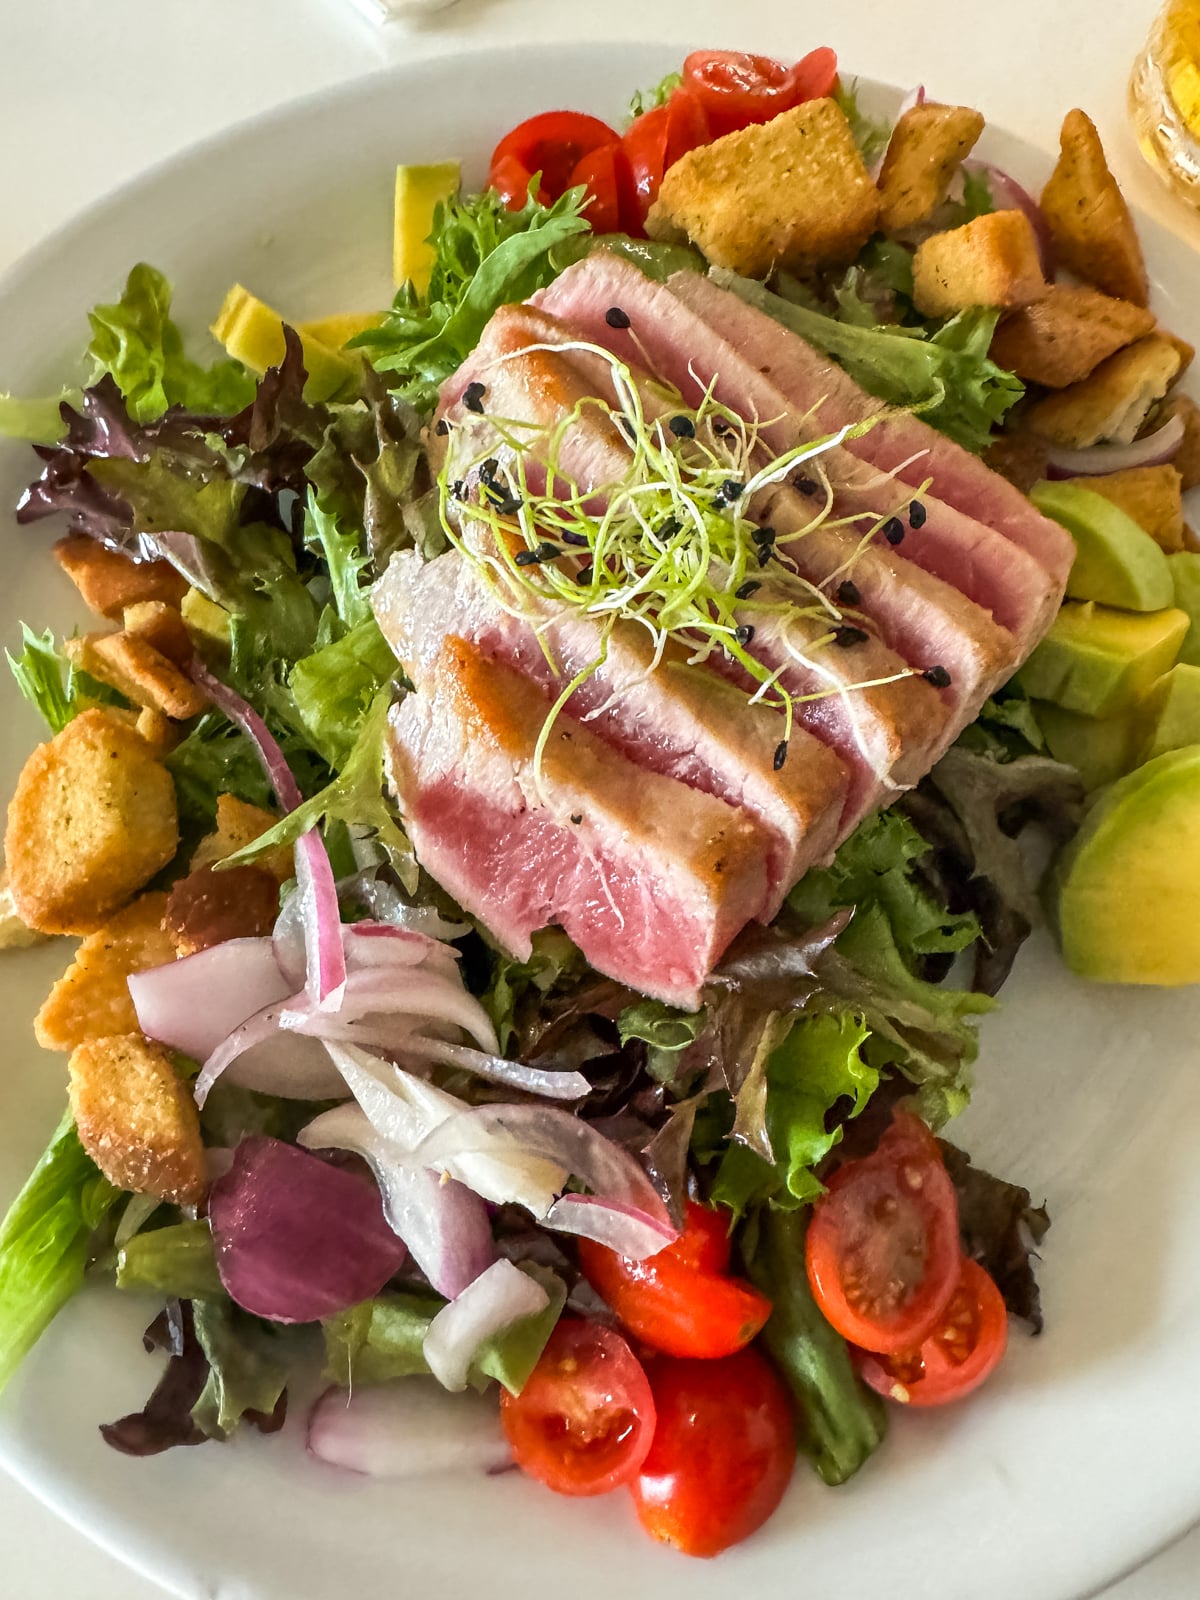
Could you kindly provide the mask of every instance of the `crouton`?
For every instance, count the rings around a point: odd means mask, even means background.
[[[93,1038],[76,1047],[69,1059],[70,1101],[81,1143],[106,1178],[120,1189],[152,1195],[177,1204],[197,1204],[206,1189],[206,1167],[197,1111],[189,1090],[179,1079],[167,1050],[135,1033]]]
[[[1047,476],[1049,448],[1046,441],[1024,429],[1020,429],[995,436],[983,455],[986,464],[1025,493]]]
[[[1136,438],[1151,409],[1164,397],[1179,371],[1181,356],[1170,340],[1155,332],[1104,360],[1088,378],[1043,398],[1031,407],[1026,418],[1030,426],[1053,444],[1067,448],[1086,448],[1106,440],[1129,444]]]
[[[168,895],[157,891],[142,895],[82,942],[64,976],[54,986],[35,1019],[35,1035],[42,1048],[69,1052],[89,1038],[137,1032],[138,1021],[126,980],[131,975],[174,960],[175,947],[164,926]]]
[[[1125,200],[1109,168],[1096,127],[1081,109],[1070,110],[1062,124],[1059,160],[1041,196],[1041,207],[1055,243],[1060,263],[1078,277],[1112,295],[1145,308],[1149,299],[1149,284],[1137,234]]]
[[[137,732],[157,754],[164,756],[170,753],[182,739],[183,731],[177,723],[155,708],[143,707],[137,713],[134,724]]]
[[[1183,421],[1184,433],[1182,442],[1173,458],[1172,463],[1180,473],[1184,493],[1200,485],[1200,406],[1189,396],[1180,394],[1170,396],[1160,411],[1157,421],[1162,425],[1177,416]]]
[[[280,885],[270,871],[253,864],[217,871],[210,865],[191,872],[172,887],[166,904],[165,924],[173,945],[173,953],[182,958],[230,939],[265,936],[271,932],[278,914]]]
[[[8,810],[5,850],[15,908],[25,925],[45,933],[90,933],[100,926],[172,859],[178,847],[176,796],[170,774],[138,734],[105,711],[94,707],[79,714],[51,740],[35,749],[24,765]]]
[[[1019,210],[987,213],[957,228],[931,236],[918,247],[914,259],[914,302],[923,315],[945,317],[974,306],[1017,307],[1030,303],[1046,291],[1036,238],[1028,218]]]
[[[199,714],[208,704],[208,696],[170,660],[145,638],[123,632],[87,635],[68,641],[64,647],[71,660],[97,680],[108,685],[136,705],[155,709],[176,720],[183,720]]]
[[[754,125],[692,150],[669,169],[647,220],[647,231],[655,238],[689,237],[713,263],[743,274],[763,278],[778,266],[800,269],[852,260],[876,228],[880,198],[858,151],[845,115],[831,99],[811,100],[761,125]]]
[[[6,872],[0,871],[0,951],[31,947],[45,941],[47,936],[26,926],[18,914]]]
[[[1127,514],[1168,553],[1176,553],[1184,549],[1184,521],[1180,472],[1170,464],[1126,469],[1103,475],[1080,477],[1069,481],[1103,496]]]
[[[1194,347],[1185,340],[1161,327],[1157,330],[1161,336],[1169,342],[1180,356],[1180,366],[1177,373],[1177,380],[1186,373],[1194,361],[1196,352]]]
[[[1155,324],[1152,312],[1128,302],[1113,299],[1090,287],[1053,284],[1038,300],[1005,316],[997,329],[990,351],[993,360],[1022,379],[1052,388],[1064,388],[1087,377],[1099,364],[1120,349],[1151,332]]]
[[[945,200],[952,177],[983,131],[985,118],[975,109],[926,103],[909,108],[898,120],[892,132],[878,180],[881,202],[879,224],[887,232],[898,232],[925,220]]]
[[[279,817],[264,809],[243,801],[230,793],[218,796],[215,832],[201,840],[191,859],[190,868],[192,872],[224,860],[254,842],[279,821]],[[293,849],[289,846],[282,846],[259,857],[254,865],[267,870],[280,886],[294,876]]]
[[[184,667],[195,653],[190,635],[179,610],[160,601],[142,601],[126,608],[123,615],[124,632],[144,640],[175,665]]]
[[[73,583],[90,609],[111,620],[119,619],[126,607],[144,601],[157,601],[178,607],[187,588],[186,580],[166,561],[139,562],[81,533],[73,533],[59,540],[53,547],[54,558]]]

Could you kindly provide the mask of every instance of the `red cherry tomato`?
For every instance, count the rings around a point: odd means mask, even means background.
[[[637,117],[626,131],[623,141],[632,169],[639,218],[643,221],[657,195],[666,171],[691,150],[708,142],[711,136],[708,116],[698,98],[683,88],[674,91],[665,105],[653,108]]]
[[[820,47],[810,52],[792,67],[790,74],[792,82],[792,104],[797,105],[812,99],[828,97],[834,93],[838,80],[838,59],[835,51],[828,47]]]
[[[915,1349],[933,1329],[958,1284],[961,1253],[956,1195],[931,1132],[918,1118],[899,1111],[872,1156],[846,1163],[832,1175],[825,1194],[815,1203],[806,1238],[808,1276],[821,1311],[839,1334],[863,1349],[892,1354]]]
[[[716,1257],[710,1221],[697,1216],[704,1208],[690,1204],[684,1238],[644,1262],[627,1258],[604,1246],[582,1239],[579,1246],[580,1263],[589,1282],[613,1309],[626,1328],[651,1348],[676,1357],[715,1359],[728,1356],[743,1348],[760,1332],[772,1309],[771,1302],[747,1283],[689,1263]]]
[[[529,175],[541,173],[541,193],[550,201],[556,200],[570,187],[572,175],[583,156],[595,150],[621,142],[619,133],[598,119],[578,112],[550,111],[526,120],[513,129],[499,142],[491,158],[489,183],[503,193],[495,179],[498,173],[508,190],[519,165]]]
[[[686,58],[683,70],[683,86],[693,94],[707,112],[713,139],[759,122],[764,123],[795,105],[795,87],[789,69],[773,58],[736,51],[696,51]]]
[[[581,158],[571,176],[568,187],[582,184],[588,188],[590,197],[585,207],[585,214],[595,234],[619,232],[625,224],[636,224],[637,220],[632,173],[627,155],[620,144],[613,144],[588,153]]]
[[[640,1521],[653,1537],[689,1555],[711,1557],[755,1532],[780,1504],[792,1473],[796,1456],[793,1417],[788,1395],[771,1367],[755,1350],[747,1349],[718,1361],[678,1361],[661,1357],[647,1367],[658,1417],[652,1447],[631,1489]]]
[[[730,1223],[732,1215],[727,1208],[708,1206],[690,1200],[686,1202],[684,1232],[655,1259],[661,1261],[668,1258],[700,1271],[720,1274],[728,1271],[731,1255]]]
[[[521,210],[526,203],[533,174],[515,155],[508,155],[493,163],[489,175],[488,186],[499,195],[508,210]],[[539,184],[535,197],[544,205],[550,200],[544,187]]]
[[[636,1478],[650,1448],[655,1428],[655,1407],[646,1373],[623,1338],[611,1329],[594,1322],[570,1319],[558,1323],[521,1395],[501,1394],[501,1419],[518,1466],[559,1494],[578,1496],[599,1495]]]
[[[856,1360],[863,1380],[885,1397],[917,1407],[938,1406],[964,1397],[982,1384],[998,1365],[1006,1350],[1008,1333],[1007,1312],[999,1290],[987,1272],[974,1261],[963,1260],[960,1281],[940,1319],[917,1351],[887,1356],[861,1351]]]

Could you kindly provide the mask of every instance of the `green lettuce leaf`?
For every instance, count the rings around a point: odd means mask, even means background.
[[[498,952],[494,954],[491,979],[480,999],[496,1030],[501,1054],[505,1055],[520,1032],[518,1012],[531,1006],[539,1006],[557,985],[587,972],[587,964],[579,949],[559,928],[546,928],[533,934],[531,956],[523,962]]]
[[[64,389],[59,395],[27,399],[0,392],[0,436],[42,445],[56,444],[66,433],[66,425],[61,416],[60,407],[64,402],[76,407],[80,400],[80,390]]]
[[[771,1300],[774,1308],[761,1337],[794,1396],[801,1417],[800,1446],[825,1484],[840,1485],[852,1477],[883,1441],[888,1423],[884,1403],[857,1380],[845,1343],[820,1314],[809,1287],[805,1263],[804,1239],[807,1220],[803,1214],[768,1209],[761,1214],[754,1248],[747,1253],[746,1266],[750,1278]]]
[[[658,1000],[642,1000],[621,1010],[617,1020],[619,1040],[622,1046],[633,1040],[642,1040],[647,1046],[646,1069],[655,1080],[667,1086],[675,1080],[682,1053],[695,1042],[704,1028],[706,1020],[704,1012],[685,1013]]]
[[[950,202],[946,209],[945,227],[952,228],[962,226],[980,216],[992,213],[996,208],[987,172],[981,169],[965,165],[961,170],[963,175],[962,193],[958,200]]]
[[[320,509],[315,490],[310,490],[305,516],[305,542],[320,552],[327,566],[333,604],[338,617],[348,630],[368,620],[371,614],[369,597],[361,579],[372,561],[358,530],[341,526],[336,513]]]
[[[75,667],[56,644],[51,629],[38,636],[22,622],[22,651],[16,658],[6,650],[6,659],[23,697],[40,712],[52,733],[58,733],[79,712],[93,705],[126,705],[125,700],[115,691]]]
[[[134,1234],[118,1251],[116,1267],[116,1285],[123,1290],[154,1293],[165,1299],[193,1300],[225,1298],[225,1291],[217,1271],[211,1229],[204,1220],[187,1220],[182,1222]]]
[[[346,634],[296,662],[287,679],[302,726],[315,749],[336,770],[343,769],[351,757],[358,732],[378,695],[399,669],[394,655],[369,610]]]
[[[225,1439],[234,1432],[248,1411],[264,1417],[272,1414],[288,1380],[294,1357],[294,1334],[245,1314],[225,1299],[198,1299],[192,1305],[195,1333],[211,1368],[205,1387],[191,1412],[194,1422],[211,1438]]]
[[[892,126],[884,119],[874,119],[862,112],[857,91],[857,81],[839,78],[832,97],[843,112],[850,124],[851,132],[866,165],[870,167],[883,155],[890,140]]]
[[[584,234],[569,238],[551,252],[550,263],[555,275],[587,256],[599,253],[610,253],[635,266],[646,276],[658,283],[665,283],[672,274],[678,271],[707,272],[708,263],[700,252],[690,245],[636,238],[623,234]]]
[[[202,414],[231,415],[253,401],[256,382],[239,363],[221,359],[206,369],[185,356],[181,333],[170,316],[172,291],[164,275],[142,262],[130,271],[121,299],[113,305],[98,305],[88,314],[93,336],[87,352],[90,368],[87,381],[90,386],[107,372],[113,376],[136,422],[151,422],[176,404]]]
[[[630,122],[648,110],[664,106],[668,101],[675,90],[682,84],[683,78],[682,73],[678,70],[665,75],[661,81],[650,89],[635,91],[629,105],[628,118]]]
[[[91,1235],[121,1193],[107,1183],[81,1145],[69,1110],[63,1117],[48,1146],[0,1225],[0,1390],[58,1312],[83,1284]]]
[[[526,299],[555,276],[550,252],[564,240],[590,230],[582,211],[587,192],[581,187],[572,189],[548,207],[535,200],[532,188],[525,206],[511,212],[492,190],[477,196],[452,198],[438,206],[430,241],[437,253],[427,296],[421,297],[408,284],[400,290],[383,325],[359,335],[350,344],[364,348],[377,371],[389,374],[401,395],[422,411],[433,409],[439,384],[455,370],[475,347],[487,322],[499,307]]]
[[[917,410],[923,419],[969,449],[980,453],[989,444],[992,430],[1025,392],[1019,379],[997,366],[987,355],[999,314],[995,309],[977,308],[963,311],[929,335],[925,329],[883,324],[873,327],[855,326],[786,300],[757,283],[722,269],[714,269],[714,278],[838,361],[862,387],[888,404]]]

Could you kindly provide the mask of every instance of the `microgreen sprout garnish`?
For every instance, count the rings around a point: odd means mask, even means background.
[[[608,636],[619,621],[644,626],[653,641],[652,672],[671,642],[683,647],[694,665],[720,652],[740,666],[756,686],[748,698],[781,710],[785,723],[775,763],[785,760],[796,704],[896,680],[890,677],[852,685],[812,660],[823,650],[868,638],[866,631],[843,620],[841,605],[856,590],[847,577],[859,555],[895,512],[834,519],[834,492],[819,457],[872,424],[857,424],[775,456],[764,446],[762,423],[743,419],[708,392],[693,409],[676,392],[635,380],[628,366],[599,346],[580,341],[526,347],[515,355],[542,351],[602,358],[612,378],[609,395],[581,400],[551,427],[488,414],[483,432],[460,427],[440,478],[442,523],[452,543],[480,568],[502,607],[532,625],[555,666],[543,636],[560,604],[599,620],[603,648],[598,658],[565,686],[547,720],[538,748],[539,759],[551,724],[583,681],[603,665]],[[816,528],[856,524],[871,523],[842,567],[820,588],[801,577],[786,549]],[[573,430],[598,426],[629,460],[624,475],[600,486],[578,483],[567,469]],[[784,534],[753,519],[756,496],[785,483],[801,488],[808,519]],[[775,621],[785,655],[783,665],[768,666],[750,648],[764,621]],[[780,680],[795,661],[814,668],[829,686],[803,695],[790,693]],[[802,651],[788,637],[788,623],[810,618]]]

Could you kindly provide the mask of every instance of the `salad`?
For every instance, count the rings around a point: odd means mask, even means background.
[[[81,939],[34,1021],[39,1044],[67,1056],[68,1109],[0,1229],[0,1384],[90,1279],[154,1303],[145,1343],[168,1360],[143,1410],[102,1427],[113,1448],[136,1456],[285,1426],[290,1391],[319,1364],[328,1387],[300,1424],[318,1461],[383,1476],[512,1465],[566,1496],[627,1490],[645,1530],[689,1555],[711,1556],[754,1533],[779,1505],[799,1460],[835,1486],[865,1466],[897,1414],[965,1399],[1004,1359],[1011,1318],[1042,1331],[1034,1262],[1050,1221],[1025,1189],[978,1169],[942,1133],[969,1098],[979,1027],[1045,903],[1074,970],[1106,982],[1181,983],[1200,979],[1192,860],[1153,849],[1163,826],[1191,835],[1200,756],[1200,545],[1184,523],[1182,492],[1200,483],[1200,411],[1176,386],[1193,352],[1156,323],[1135,230],[1089,119],[1073,110],[1041,201],[973,155],[983,116],[913,93],[892,127],[866,119],[827,48],[794,63],[706,50],[633,102],[623,132],[582,112],[540,111],[499,139],[483,193],[461,193],[457,162],[397,170],[393,305],[296,324],[236,283],[212,323],[222,357],[197,360],[171,317],[171,285],[139,263],[115,303],[95,306],[79,384],[50,399],[0,395],[0,429],[37,453],[16,522],[55,521],[53,557],[98,620],[71,639],[25,624],[8,657],[18,687],[48,723],[8,805],[0,948]]]

